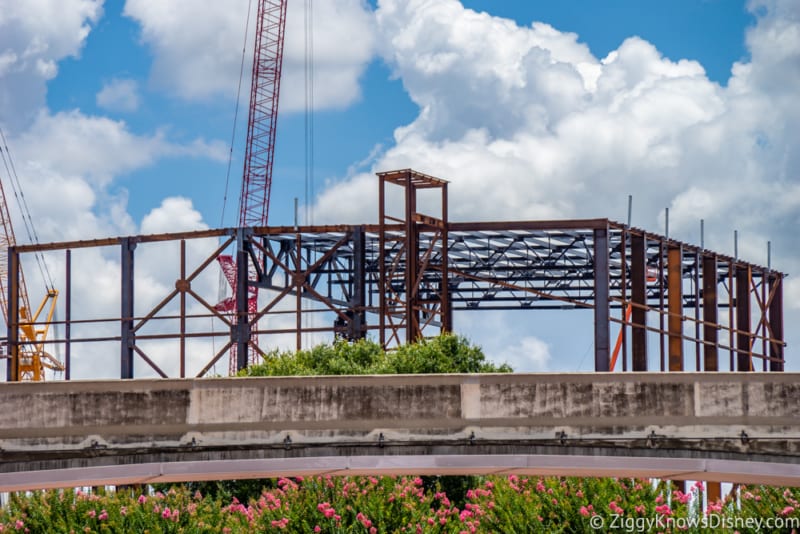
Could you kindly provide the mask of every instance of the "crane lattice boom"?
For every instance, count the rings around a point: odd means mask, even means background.
[[[275,146],[286,15],[286,0],[259,0],[248,122],[248,128],[241,195],[239,225],[243,227],[254,226],[267,226]]]

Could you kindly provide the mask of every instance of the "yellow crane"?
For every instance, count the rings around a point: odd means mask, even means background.
[[[45,379],[45,369],[56,371],[64,371],[64,365],[55,357],[45,350],[47,337],[55,313],[58,291],[50,284],[43,299],[35,311],[31,308],[22,267],[20,266],[18,279],[19,309],[18,317],[11,321],[8,315],[8,289],[11,282],[8,277],[8,257],[9,247],[13,247],[16,242],[4,187],[4,180],[0,179],[0,306],[6,325],[17,324],[19,345],[10,347],[8,356],[10,368],[9,378],[16,381],[41,381]],[[10,155],[4,134],[0,128],[0,154],[8,182],[13,188],[24,214],[29,218],[26,222],[32,225],[19,185],[14,165]],[[38,259],[43,266],[43,256]]]

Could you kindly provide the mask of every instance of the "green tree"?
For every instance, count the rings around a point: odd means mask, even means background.
[[[463,336],[446,333],[436,337],[401,346],[394,350],[384,351],[378,343],[365,339],[353,342],[340,339],[331,344],[321,344],[309,350],[293,351],[273,351],[267,355],[262,363],[250,367],[240,372],[240,376],[283,376],[393,374],[469,373],[511,372],[512,368],[506,364],[497,365],[487,359],[480,347],[472,344]]]

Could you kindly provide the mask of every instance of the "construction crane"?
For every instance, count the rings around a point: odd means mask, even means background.
[[[45,369],[56,371],[64,371],[64,364],[45,350],[45,343],[55,312],[58,295],[58,291],[50,284],[43,299],[35,311],[31,308],[22,267],[19,267],[18,286],[18,317],[9,319],[8,292],[9,284],[13,283],[8,277],[8,257],[9,247],[15,246],[16,241],[2,179],[0,182],[0,257],[0,306],[7,326],[17,324],[19,345],[10,347],[8,378],[13,381],[45,381]],[[0,155],[4,165],[8,182],[12,187],[23,212],[23,217],[30,234],[32,229],[32,220],[26,206],[4,134],[0,129]],[[40,267],[44,265],[42,257],[37,257]]]
[[[255,41],[243,175],[239,206],[239,227],[267,226],[268,219],[275,146],[284,40],[287,0],[258,0]],[[235,295],[238,282],[235,258],[229,255],[221,255],[218,259],[223,272]],[[258,287],[250,285],[248,289],[248,313],[252,317],[257,310]],[[228,298],[216,305],[216,310],[228,312],[235,321],[236,304],[235,298]],[[229,371],[233,375],[237,370],[237,354],[235,343],[230,350]],[[255,363],[258,355],[253,334],[248,355],[248,364]],[[256,331],[254,323],[251,330]]]

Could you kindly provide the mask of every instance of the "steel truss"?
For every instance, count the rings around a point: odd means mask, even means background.
[[[239,228],[12,247],[9,251],[9,302],[18,302],[21,257],[38,251],[65,251],[65,313],[60,336],[49,342],[64,346],[68,379],[72,345],[101,341],[119,342],[121,378],[133,378],[136,357],[163,377],[170,375],[148,353],[147,342],[177,339],[178,376],[188,376],[186,341],[196,339],[222,339],[206,364],[192,375],[203,376],[235,345],[240,369],[247,366],[248,348],[263,355],[271,350],[276,335],[293,335],[296,348],[304,348],[304,334],[338,336],[355,341],[372,333],[388,347],[453,328],[453,310],[542,310],[584,308],[594,311],[595,370],[611,370],[619,358],[623,370],[644,371],[653,366],[648,357],[658,355],[658,370],[756,370],[783,371],[784,360],[782,291],[785,274],[605,219],[547,221],[447,222],[447,182],[409,170],[380,173],[379,223],[374,225]],[[74,321],[71,317],[71,255],[74,250],[97,247],[120,248],[120,317]],[[136,248],[164,242],[179,243],[175,287],[147,312],[135,314],[134,259]],[[256,272],[255,280],[237,286],[235,315],[215,308],[216,296],[196,293],[192,283],[202,274],[217,268],[217,256],[233,248],[240,280],[248,280],[248,270]],[[118,336],[74,336],[74,328],[94,321],[119,324]],[[188,264],[186,243],[198,239],[220,240],[198,264]],[[427,216],[418,209],[417,193],[424,188],[441,194],[439,213]],[[405,203],[401,218],[388,214],[387,189],[399,188]],[[8,324],[8,342],[11,359],[22,349],[16,324]],[[252,286],[258,286],[260,298],[255,314],[247,307]],[[202,327],[198,320],[217,322],[217,328]],[[694,366],[685,365],[693,353]]]

